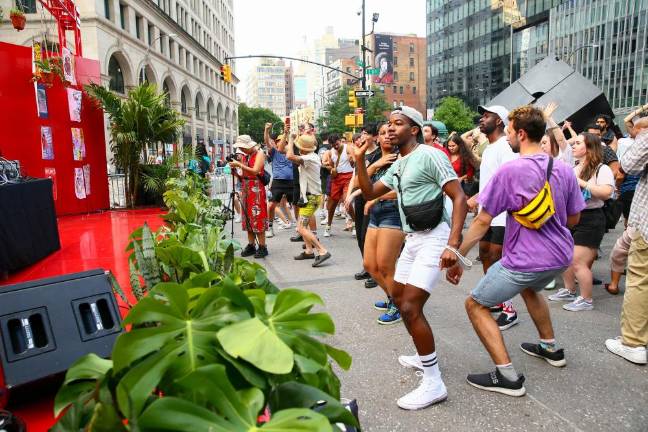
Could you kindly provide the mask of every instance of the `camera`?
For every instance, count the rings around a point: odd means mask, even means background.
[[[235,154],[230,154],[226,156],[225,159],[228,163],[232,162],[236,160],[236,158]]]

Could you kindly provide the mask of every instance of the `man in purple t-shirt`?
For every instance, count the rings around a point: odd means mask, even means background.
[[[545,121],[542,111],[529,105],[515,109],[510,113],[507,131],[508,140],[513,150],[520,153],[520,158],[506,163],[500,168],[480,195],[479,199],[482,209],[466,234],[458,253],[465,256],[487,231],[494,216],[507,211],[507,217],[502,259],[491,266],[465,302],[466,309],[473,326],[496,366],[495,372],[467,375],[469,384],[484,390],[497,392],[512,396],[524,396],[524,375],[518,375],[512,365],[499,328],[488,311],[490,307],[521,294],[540,336],[540,343],[523,343],[520,348],[529,355],[543,359],[553,366],[562,367],[566,365],[563,349],[557,349],[548,307],[543,297],[539,293],[547,284],[568,267],[572,259],[574,244],[569,228],[578,223],[580,212],[585,206],[579,186],[572,169],[558,160],[554,160],[549,180],[555,213],[538,228],[528,228],[517,221],[512,214],[526,207],[541,191],[547,178],[549,159],[541,150],[540,141],[545,131]],[[461,266],[455,265],[447,271],[447,279],[454,284],[458,283],[463,272]]]

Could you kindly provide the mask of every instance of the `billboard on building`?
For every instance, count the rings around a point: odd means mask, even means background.
[[[387,35],[375,34],[374,61],[374,67],[379,69],[378,75],[373,75],[373,83],[389,84],[393,83],[393,40],[391,36]]]

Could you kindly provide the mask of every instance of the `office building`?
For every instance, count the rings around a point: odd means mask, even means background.
[[[287,103],[287,99],[286,72],[287,67],[283,61],[276,61],[269,59],[262,59],[249,75],[247,82],[247,104],[252,107],[257,107],[266,108],[272,111],[281,118],[289,114]]]
[[[234,12],[232,0],[168,0],[146,1],[124,0],[76,0],[81,18],[81,29],[84,57],[99,60],[102,83],[117,93],[125,95],[129,89],[144,81],[155,84],[169,94],[169,102],[181,112],[186,121],[182,142],[194,145],[199,142],[216,144],[214,152],[218,155],[231,152],[230,144],[234,142],[238,131],[235,66],[233,62],[234,84],[228,84],[221,79],[220,66],[226,62],[225,57],[234,55]],[[0,29],[0,39],[14,44],[31,45],[34,40],[41,40],[45,33],[50,48],[59,51],[55,24],[48,12],[43,10],[37,0],[20,0],[28,20],[26,29],[18,33],[5,23]],[[14,6],[14,0],[0,0],[6,19],[10,8]],[[108,160],[112,159],[108,145]]]
[[[647,24],[648,1],[562,0],[483,0],[455,1],[427,0],[427,81],[428,85],[427,106],[433,110],[444,96],[459,96],[473,108],[491,99],[548,55],[555,55],[569,63],[603,90],[616,113],[621,113],[646,100],[647,72],[646,28]]]

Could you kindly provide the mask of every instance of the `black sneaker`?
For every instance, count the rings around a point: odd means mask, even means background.
[[[482,374],[472,374],[467,376],[467,382],[474,387],[487,391],[496,392],[507,395],[517,397],[525,395],[526,391],[524,385],[525,377],[519,373],[517,381],[510,381],[503,377],[497,368],[493,372]]]
[[[372,278],[370,276],[370,278],[366,280],[364,284],[365,288],[369,289],[374,288],[378,286],[377,282]]]
[[[254,258],[265,258],[269,254],[266,246],[259,246],[259,247],[254,255]]]
[[[251,244],[249,244],[242,250],[241,255],[241,257],[248,257],[254,255],[255,255],[256,251],[255,245]]]
[[[315,261],[312,265],[312,267],[319,267],[322,263],[330,258],[331,258],[331,256],[330,252],[327,252],[323,255],[318,255],[315,257]]]
[[[302,249],[305,250],[306,248],[305,242],[303,245],[302,243]],[[318,243],[320,239],[319,238],[318,236],[317,239]]]
[[[503,312],[497,317],[496,321],[500,330],[505,330],[519,323],[518,317],[516,312],[514,315],[509,316],[507,313]]]
[[[370,274],[365,270],[363,269],[362,271],[354,274],[354,278],[357,280],[361,280],[368,279],[370,278]]]
[[[562,367],[566,366],[566,362],[564,354],[564,350],[562,348],[552,352],[545,349],[539,344],[526,343],[522,343],[520,346],[521,350],[529,355],[543,359],[553,366],[558,367]]]
[[[602,280],[598,279],[594,277],[593,278],[593,285],[601,285],[603,283]]]
[[[295,236],[290,237],[290,241],[293,242],[301,242],[303,241],[303,237],[299,234],[293,235]]]

